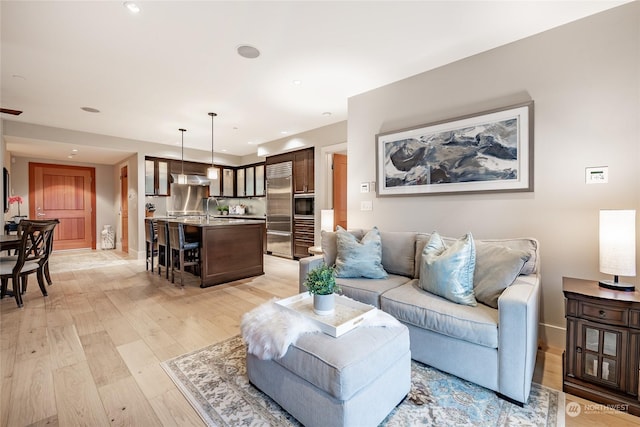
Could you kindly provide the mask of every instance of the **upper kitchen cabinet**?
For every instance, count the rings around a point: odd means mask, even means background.
[[[145,195],[150,196],[168,196],[170,193],[169,178],[169,161],[164,159],[145,157]]]
[[[293,181],[294,193],[314,193],[314,148],[310,148],[293,152]]]
[[[236,183],[237,197],[242,197],[265,196],[265,173],[264,164],[261,163],[238,168],[236,171]]]
[[[255,165],[255,196],[265,196],[265,164]]]
[[[210,179],[209,194],[216,197],[221,196],[222,192],[221,191],[221,184],[222,180],[221,178],[222,174],[222,170],[220,167],[214,166],[217,171],[217,178],[213,179]]]
[[[227,197],[235,197],[235,170],[231,168],[223,168],[222,179],[222,196]]]

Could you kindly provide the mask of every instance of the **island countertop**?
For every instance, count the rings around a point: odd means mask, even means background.
[[[197,218],[189,217],[157,217],[153,220],[161,220],[169,222],[177,222],[196,227],[209,227],[233,225],[260,224],[265,224],[265,221],[260,219],[246,218],[222,218],[218,217],[210,218],[201,217]]]

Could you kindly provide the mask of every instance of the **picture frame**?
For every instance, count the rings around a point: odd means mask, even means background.
[[[469,115],[376,135],[376,161],[377,197],[394,196],[460,194],[493,192],[533,192],[533,100],[525,103]]]

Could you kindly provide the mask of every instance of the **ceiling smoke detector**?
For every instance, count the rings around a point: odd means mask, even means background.
[[[248,45],[241,45],[237,47],[237,51],[239,55],[245,58],[252,59],[256,58],[260,55],[260,51],[256,48],[252,46]]]

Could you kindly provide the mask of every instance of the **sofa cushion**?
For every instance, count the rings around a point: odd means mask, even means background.
[[[380,295],[389,290],[407,283],[412,279],[405,276],[390,274],[384,279],[348,278],[336,278],[336,282],[341,288],[341,293],[348,297],[367,304],[380,308]]]
[[[380,233],[376,227],[372,229],[363,236],[361,240],[357,239],[354,235],[339,227],[336,235],[337,253],[335,265],[335,276],[344,278],[363,277],[373,279],[379,279],[384,278],[388,275],[381,264],[382,258],[382,250]]]
[[[390,314],[402,322],[458,339],[491,348],[498,348],[498,323],[499,315],[497,310],[483,304],[479,304],[475,307],[453,303],[443,298],[425,291],[420,288],[417,280],[412,280],[406,284],[387,291],[380,298],[382,310]]]
[[[414,274],[414,270],[416,243],[416,232],[389,232],[381,231],[382,255],[382,266],[388,273],[406,276],[412,278]]]
[[[482,242],[505,246],[517,250],[523,250],[529,253],[530,257],[524,266],[520,274],[527,275],[537,273],[539,268],[538,249],[538,243],[536,239],[532,238],[513,238],[509,239],[474,239],[475,243]],[[414,278],[419,278],[421,265],[420,261],[422,252],[430,237],[430,233],[418,233],[416,236],[416,256]],[[450,244],[457,239],[447,237],[443,237],[444,243]]]
[[[427,291],[443,297],[454,302],[473,306],[477,305],[473,289],[473,281],[475,266],[475,247],[472,235],[469,233],[447,246],[437,232],[433,232],[429,241],[422,252],[422,261],[419,283],[421,288]]]
[[[321,246],[323,253],[325,263],[329,266],[334,266],[336,261],[337,253],[337,232],[330,232],[322,230],[321,233]],[[363,229],[356,229],[347,231],[352,234],[359,240],[361,240],[365,233]]]
[[[474,277],[474,292],[476,300],[488,305],[494,308],[498,308],[498,299],[504,290],[513,283],[523,269],[525,263],[530,258],[530,254],[525,251],[512,249],[506,246],[483,242],[476,242],[476,267]]]

